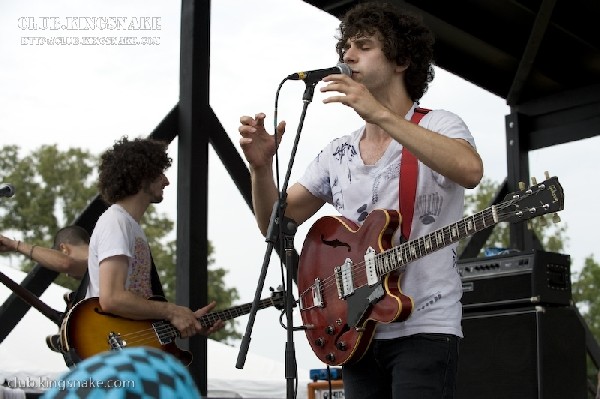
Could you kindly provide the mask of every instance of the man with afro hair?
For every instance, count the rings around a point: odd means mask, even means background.
[[[215,307],[215,302],[195,311],[172,303],[147,299],[153,295],[151,281],[152,258],[148,242],[140,223],[150,204],[160,203],[163,199],[163,189],[170,183],[164,173],[171,164],[171,159],[166,153],[167,144],[154,140],[137,138],[133,140],[124,137],[101,155],[99,170],[99,188],[102,198],[111,205],[99,218],[93,231],[90,242],[88,266],[90,279],[86,297],[98,297],[103,311],[134,320],[145,320],[160,319],[169,321],[179,332],[182,339],[200,333],[207,335],[223,327],[223,322],[219,321],[208,328],[202,326],[197,319]]]

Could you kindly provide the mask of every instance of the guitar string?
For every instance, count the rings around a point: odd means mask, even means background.
[[[141,345],[145,343],[156,341],[156,335],[154,328],[150,327],[151,328],[144,329],[129,333],[125,334],[120,334],[119,337],[120,341],[123,341],[125,347],[131,344],[135,345]]]
[[[120,335],[120,338],[125,340],[127,345],[133,344],[138,345],[145,343],[156,341],[158,336],[158,341],[159,343],[164,340],[170,340],[180,335],[177,329],[167,321],[158,321],[153,324],[153,327],[146,329],[130,333]],[[247,306],[241,304],[241,306],[225,311],[218,313],[222,314],[226,314],[231,318],[244,313]],[[214,314],[209,314],[204,318],[211,320],[211,325],[221,318]],[[259,308],[262,309],[271,305],[267,305],[267,300],[262,300],[259,304]],[[240,311],[235,312],[236,308]],[[207,327],[207,325],[202,326]]]
[[[376,255],[380,260],[378,268],[376,263],[376,268],[380,276],[386,273],[381,264],[386,256],[390,259],[392,264],[397,263],[391,255],[396,255],[399,251],[401,257],[410,259],[410,248],[414,248],[416,252],[423,252],[428,250],[424,246],[425,238],[435,238],[436,232],[432,232],[420,238],[407,242]],[[450,231],[452,227],[462,229],[466,227],[468,232],[468,227],[466,224],[471,222],[475,224],[485,221],[486,217],[491,217],[493,212],[492,208],[488,208],[470,217],[463,219],[451,225],[443,227],[442,231]],[[359,288],[367,284],[366,273],[363,273],[364,270],[365,260],[351,265],[351,275],[353,282],[357,282]],[[333,291],[338,292],[335,273],[323,279],[322,287],[324,298]],[[513,199],[499,204],[494,207],[499,217],[504,214],[500,213],[505,209],[511,206],[517,199]],[[314,287],[314,283],[300,294],[302,298],[306,297]],[[435,250],[440,249],[446,246],[445,243]],[[497,223],[492,219],[490,226]],[[404,265],[412,260],[407,260]],[[394,271],[389,269],[387,272]]]
[[[158,337],[160,343],[161,338],[172,339],[179,336],[179,331],[171,324],[167,321],[155,321],[152,327],[124,334],[120,334],[119,337],[127,343],[125,344],[137,344],[155,341]],[[216,313],[227,316],[226,320],[233,318],[246,313],[246,309],[250,308],[246,305],[240,305],[240,306]],[[209,327],[217,321],[221,319],[217,314],[208,314],[203,316],[199,319],[207,319],[210,323],[209,325],[203,324],[203,327]],[[264,299],[259,302],[259,309],[263,309],[270,306],[270,299]]]
[[[420,244],[423,239],[418,239],[411,242],[402,244],[395,248],[390,249],[376,255],[376,268],[381,269],[381,266],[377,267],[377,263],[382,263],[377,261],[377,259],[383,259],[386,255],[389,256],[400,251],[404,258],[411,255],[407,250],[412,247],[415,248],[414,242],[420,243],[417,250],[421,248]],[[363,280],[362,271],[364,270],[365,260],[352,265],[351,270],[352,280],[359,284],[366,283],[366,272]],[[334,274],[329,276],[322,280],[322,288],[325,295],[329,294],[332,290],[337,291],[336,274],[335,272]],[[303,292],[303,296],[307,294],[312,289],[313,285]],[[457,222],[457,227],[461,222]],[[362,288],[362,285],[357,286]],[[421,238],[429,236],[427,235]],[[409,243],[414,245],[408,245]],[[358,275],[360,271],[360,277]],[[384,272],[379,274],[385,274]]]

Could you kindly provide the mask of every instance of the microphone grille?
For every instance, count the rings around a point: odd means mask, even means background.
[[[336,65],[339,69],[342,74],[352,77],[352,71],[350,67],[346,64],[341,62]]]

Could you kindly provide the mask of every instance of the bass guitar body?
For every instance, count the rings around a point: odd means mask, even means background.
[[[78,358],[74,362],[85,359],[102,352],[110,350],[119,350],[126,347],[141,346],[148,346],[163,350],[173,355],[186,365],[190,364],[193,358],[190,352],[182,350],[176,345],[175,341],[179,336],[178,330],[166,320],[133,320],[102,311],[98,297],[90,297],[79,302],[69,310],[62,323],[60,330],[60,341],[61,351],[73,354]],[[226,321],[250,313],[254,303],[247,303],[201,315],[198,319],[202,327],[209,327],[219,320]],[[285,294],[282,290],[272,291],[271,297],[262,299],[256,304],[258,309],[264,309],[274,306],[278,309],[283,309],[285,301]],[[150,300],[167,301],[161,297],[151,297]]]
[[[360,228],[345,218],[341,217],[327,216],[320,219],[313,225],[306,236],[299,262],[298,285],[301,316],[308,340],[317,357],[325,363],[332,365],[341,365],[360,359],[370,344],[373,337],[376,324],[406,320],[412,312],[412,299],[401,292],[399,284],[401,273],[389,273],[374,284],[368,284],[367,271],[365,267],[365,254],[374,249],[377,254],[391,248],[392,238],[400,223],[400,214],[392,210],[378,210],[370,214]]]
[[[130,346],[144,346],[153,347],[167,352],[173,355],[186,365],[190,364],[192,360],[192,354],[177,347],[172,332],[172,326],[163,321],[141,320],[127,319],[102,311],[98,298],[93,297],[81,301],[72,308],[64,319],[61,329],[61,346],[68,351],[74,351],[79,358],[83,360],[100,353],[110,350],[117,350]],[[163,300],[165,299],[153,296],[152,300]]]

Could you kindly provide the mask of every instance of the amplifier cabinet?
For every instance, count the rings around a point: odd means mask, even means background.
[[[531,306],[526,308],[463,315],[463,338],[460,344],[456,399],[587,399],[585,330],[575,311],[572,307]]]
[[[541,304],[568,305],[572,303],[570,268],[570,256],[552,252],[533,250],[529,251],[458,261],[458,267],[462,281],[463,295],[461,301],[465,312],[491,307],[502,308]]]

